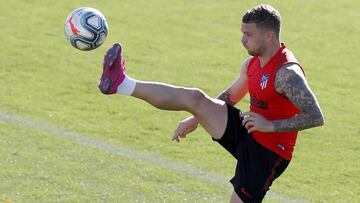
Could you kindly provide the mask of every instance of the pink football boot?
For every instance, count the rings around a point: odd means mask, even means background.
[[[103,72],[99,82],[98,86],[100,90],[103,94],[115,94],[117,91],[118,86],[122,83],[125,77],[125,61],[122,57],[121,50],[122,52],[121,46],[119,43],[115,43],[107,52],[104,57],[103,66]]]

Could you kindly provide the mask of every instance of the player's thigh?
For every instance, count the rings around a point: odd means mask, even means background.
[[[243,203],[243,202],[239,197],[235,191],[233,191],[230,201],[230,203]]]

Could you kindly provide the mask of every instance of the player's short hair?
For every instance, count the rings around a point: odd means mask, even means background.
[[[252,8],[245,13],[242,19],[243,24],[244,23],[255,23],[257,27],[262,28],[274,31],[279,37],[281,22],[281,18],[280,14],[276,9],[269,5],[263,4],[262,4]]]

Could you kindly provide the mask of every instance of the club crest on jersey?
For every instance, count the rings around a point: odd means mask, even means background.
[[[269,74],[266,74],[266,73],[262,75],[260,82],[260,86],[263,91],[267,86],[267,85],[269,78]]]

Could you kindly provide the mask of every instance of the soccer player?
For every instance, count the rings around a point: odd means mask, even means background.
[[[230,180],[234,189],[230,202],[261,202],[273,181],[283,173],[291,160],[297,137],[298,131],[323,125],[325,120],[315,96],[308,85],[302,68],[290,50],[280,41],[280,26],[281,20],[279,12],[269,5],[258,5],[245,13],[242,19],[241,28],[243,35],[241,42],[250,55],[243,63],[240,73],[231,86],[216,98],[211,98],[200,89],[179,87],[161,83],[140,81],[125,75],[125,62],[122,56],[121,46],[117,43],[108,50],[104,58],[103,73],[100,79],[99,87],[102,93],[130,95],[143,100],[160,109],[167,110],[181,110],[189,112],[194,115],[181,121],[174,133],[172,139],[177,141],[196,129],[199,123],[211,136],[213,140],[219,143],[237,159],[237,164],[234,177]],[[234,107],[248,92],[250,96],[250,111],[243,113]]]

